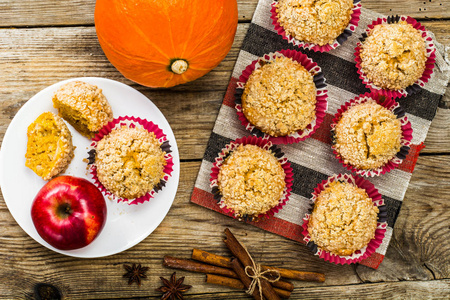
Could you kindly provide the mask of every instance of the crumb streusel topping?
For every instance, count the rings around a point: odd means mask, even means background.
[[[218,176],[218,186],[221,193],[223,202],[225,206],[234,210],[239,216],[248,215],[255,215],[262,214],[279,204],[286,185],[285,180],[285,173],[280,163],[272,153],[257,146],[253,145],[241,145],[234,150],[224,162],[220,168]]]
[[[384,165],[398,153],[401,147],[402,130],[400,121],[393,112],[376,103],[373,99],[364,103],[355,105],[351,107],[343,113],[335,128],[335,148],[346,164],[350,164],[360,169],[375,169]]]
[[[350,21],[352,12],[353,4],[353,0],[279,0],[277,5],[276,3],[279,24],[283,27],[286,33],[291,36],[300,41],[313,43],[321,46],[332,43],[344,30],[348,25]]]
[[[164,175],[163,169],[167,162],[164,157],[165,153],[160,148],[161,145],[153,132],[149,132],[141,127],[132,128],[127,126],[122,126],[113,130],[109,134],[99,141],[96,150],[96,157],[95,164],[97,168],[97,174],[98,178],[105,188],[117,196],[123,198],[131,199],[140,197],[151,191],[160,181]]]
[[[94,85],[80,81],[73,81],[63,85],[58,89],[53,97],[53,101],[54,107],[58,109],[60,115],[65,119],[82,134],[88,137],[91,137],[106,124],[113,119],[113,113],[109,103],[103,94],[101,89]]]
[[[26,160],[25,165],[31,169],[39,176],[45,180],[49,180],[67,169],[67,168],[74,156],[74,148],[72,142],[72,136],[67,126],[62,119],[62,118],[50,112],[44,112],[27,128],[27,143]]]
[[[334,181],[319,194],[315,202],[312,214],[308,224],[308,231],[312,240],[320,248],[332,253],[342,256],[350,255],[356,251],[363,248],[374,238],[377,225],[377,215],[379,211],[378,207],[374,205],[371,199],[367,194],[365,190],[347,182]]]
[[[362,71],[373,84],[384,89],[396,90],[405,88],[415,83],[422,75],[424,71],[427,58],[425,41],[422,37],[420,32],[404,21],[393,24],[381,24],[374,26],[363,43],[360,50],[361,66]]]
[[[273,61],[252,72],[246,84],[242,97],[242,110],[249,122],[266,134],[273,136],[284,136],[306,128],[312,121],[315,117],[316,90],[312,74],[305,69],[301,64],[286,57],[280,57]]]

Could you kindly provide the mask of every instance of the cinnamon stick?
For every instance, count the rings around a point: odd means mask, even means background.
[[[203,262],[217,266],[227,268],[231,268],[230,258],[221,256],[201,250],[193,248],[191,259]]]
[[[231,261],[232,268],[235,272],[240,280],[243,284],[246,289],[248,289],[252,281],[246,274],[244,268],[241,264],[238,259],[234,258]],[[262,288],[257,286],[254,290],[253,289],[252,296],[257,300],[264,300],[260,293],[259,288]]]
[[[289,299],[291,295],[291,291],[288,291],[283,289],[275,288],[275,287],[273,288],[274,290],[280,298],[287,299]]]
[[[245,289],[245,287],[243,283],[238,279],[231,278],[218,275],[210,274],[206,274],[206,278],[205,282],[211,284],[213,284],[225,286],[238,289]],[[277,288],[274,288],[274,290],[281,298],[285,299],[289,299],[290,295],[291,295],[291,291],[289,291]]]
[[[253,263],[248,253],[240,243],[231,232],[227,227],[225,230],[226,238],[224,242],[235,257],[237,257],[244,266],[244,268],[247,266],[253,266]],[[270,300],[274,299],[276,300],[280,299],[273,289],[271,284],[263,278],[260,279],[262,292],[267,299]]]
[[[211,274],[206,274],[206,278],[205,282],[207,283],[225,286],[238,289],[245,289],[245,287],[243,283],[242,283],[240,279],[231,278],[219,275]]]
[[[180,269],[188,271],[203,273],[208,273],[221,275],[234,278],[238,278],[237,277],[236,273],[229,269],[201,263],[195,261],[168,256],[164,256],[163,263],[164,266],[172,268]]]
[[[235,272],[231,269],[226,269],[219,267],[201,263],[190,260],[173,257],[169,256],[165,256],[163,262],[163,266],[190,271],[204,273],[216,274],[234,278],[238,278]],[[285,281],[279,280],[273,284],[274,286],[287,291],[292,291],[294,287],[292,283]]]
[[[325,282],[325,274],[321,273],[300,271],[292,269],[278,268],[269,266],[261,265],[261,268],[263,271],[268,270],[274,270],[278,271],[283,278],[287,278],[297,280],[304,281]],[[214,254],[201,250],[197,249],[193,249],[192,255],[192,259],[195,260],[226,268],[231,268],[230,263],[230,258],[225,257]]]
[[[272,283],[271,283],[274,288],[277,288],[292,292],[294,290],[294,286],[291,282],[282,280],[279,280]],[[274,277],[273,279],[275,279]]]
[[[325,274],[322,273],[310,272],[301,271],[290,269],[281,268],[262,265],[261,264],[261,268],[263,271],[268,270],[274,270],[279,272],[281,276],[281,277],[286,278],[303,281],[322,282],[326,281],[325,280]]]

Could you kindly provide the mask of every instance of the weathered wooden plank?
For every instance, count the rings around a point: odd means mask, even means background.
[[[1,16],[0,21],[0,27],[33,26],[75,25],[86,25],[94,23],[94,13],[95,1],[87,0],[78,0],[56,1],[47,0],[41,1],[26,0],[22,1],[6,0],[0,0],[0,7]]]
[[[56,285],[62,289],[64,293],[72,299],[130,297],[141,297],[159,294],[153,291],[160,283],[159,276],[170,276],[172,270],[163,268],[161,263],[164,255],[168,255],[189,258],[194,247],[224,255],[230,255],[222,240],[224,236],[222,231],[229,226],[237,236],[244,241],[249,250],[259,262],[276,266],[286,266],[303,270],[325,272],[328,279],[326,285],[356,284],[360,282],[356,275],[352,266],[333,266],[315,257],[305,246],[240,222],[189,202],[190,197],[199,167],[201,162],[188,162],[181,165],[182,172],[177,196],[169,213],[158,229],[142,242],[128,251],[107,258],[89,259],[79,259],[60,255],[41,246],[24,233],[10,215],[2,198],[0,198],[0,227],[2,231],[0,238],[0,279],[0,299],[2,295],[7,299],[19,298],[30,293],[34,284],[41,282],[48,282]],[[122,263],[141,263],[150,267],[149,276],[140,289],[135,286],[128,286],[126,281],[121,277],[123,273]],[[204,284],[204,275],[178,271],[177,274],[187,276],[186,283],[196,287],[190,292],[203,295],[222,291],[226,293],[229,289]],[[301,283],[301,286],[323,286],[316,283]]]
[[[449,45],[450,43],[450,29],[448,24],[449,20],[445,21],[439,20],[422,20],[421,23],[423,25],[427,28],[425,29],[432,31],[436,36],[439,42],[445,45]]]
[[[445,0],[414,0],[400,1],[382,0],[377,1],[363,1],[362,3],[363,7],[376,11],[383,14],[390,15],[407,15],[416,18],[424,19],[435,18],[448,18],[450,15],[450,3]]]
[[[376,271],[363,266],[358,266],[356,270],[360,278],[365,282],[392,281],[405,279],[412,280],[441,279],[450,277],[450,242],[448,238],[450,233],[450,184],[450,156],[420,156],[403,202],[400,214],[395,225],[393,237],[386,258]]]
[[[450,124],[450,87],[448,87],[445,94],[441,100],[436,116],[431,125],[425,142],[426,148],[421,153],[450,153],[450,133],[448,129],[448,124]],[[420,21],[424,26],[435,34],[438,41],[446,46],[447,58],[450,54],[450,21],[443,22],[435,21]]]
[[[426,28],[434,33],[438,41],[445,46],[447,61],[450,54],[450,20],[444,21],[445,22],[439,21],[428,21],[424,20],[420,22],[426,27]],[[443,108],[450,108],[450,87],[448,87],[446,92],[441,101],[439,106]]]
[[[96,37],[94,28],[69,28],[5,29],[0,30],[0,50],[2,54],[0,61],[0,141],[10,121],[23,104],[36,93],[47,86],[64,79],[73,77],[94,76],[109,78],[126,83],[140,90],[156,104],[169,120],[178,140],[190,146],[184,150],[180,149],[182,158],[189,159],[202,157],[209,136],[221,102],[223,98],[239,49],[249,24],[244,24],[239,27],[232,50],[219,66],[206,76],[194,82],[169,90],[161,90],[150,89],[136,84],[126,79],[108,62],[99,45]],[[194,117],[197,121],[191,122]]]
[[[0,50],[1,54],[0,63],[0,142],[10,121],[23,104],[36,93],[47,86],[64,79],[83,76],[95,76],[113,79],[129,84],[144,93],[158,106],[168,119],[180,144],[181,158],[186,159],[198,159],[202,156],[227,85],[242,42],[248,28],[248,24],[239,24],[237,34],[231,51],[221,64],[207,75],[193,82],[170,89],[150,89],[133,83],[125,78],[108,62],[99,45],[93,27],[14,29],[0,29]],[[439,152],[439,153],[450,152],[450,141],[448,137],[449,111],[441,108],[431,127],[424,153]],[[449,25],[445,31],[443,23],[448,25],[450,21],[432,22],[433,26],[439,25],[443,32],[437,31],[438,38],[446,36],[450,31]],[[189,122],[195,117],[197,122]]]
[[[229,227],[247,246],[255,258],[262,263],[277,266],[282,266],[325,273],[327,278],[325,284],[309,283],[295,283],[297,296],[303,296],[305,287],[322,287],[370,282],[408,280],[426,280],[448,278],[450,262],[449,221],[450,171],[442,166],[450,166],[450,156],[420,157],[395,230],[393,242],[384,261],[378,270],[373,270],[363,266],[353,266],[338,266],[325,262],[311,254],[305,246],[246,224],[237,221],[189,202],[200,162],[186,162],[181,165],[182,170],[177,197],[169,213],[158,229],[142,242],[128,251],[107,258],[89,259],[77,259],[55,253],[41,246],[24,233],[10,215],[2,198],[0,196],[0,227],[2,231],[0,238],[0,279],[0,298],[22,298],[30,293],[33,285],[39,282],[49,282],[61,288],[67,296],[74,299],[122,297],[141,297],[157,294],[152,291],[159,285],[159,276],[169,276],[172,270],[162,268],[161,262],[164,255],[168,255],[189,258],[191,249],[195,247],[222,255],[230,255],[222,242],[224,228]],[[122,263],[141,263],[150,267],[149,276],[140,289],[135,286],[129,287],[121,277],[123,273]],[[205,285],[203,275],[179,271],[176,273],[187,277],[187,283],[196,286],[190,293],[205,297],[210,293],[230,293],[227,288]],[[340,288],[336,291],[345,298],[347,294]],[[230,297],[240,297],[238,293],[232,293]]]
[[[385,283],[369,284],[349,285],[330,287],[316,287],[296,288],[291,295],[291,299],[305,299],[309,300],[318,299],[404,299],[447,299],[450,292],[450,280],[436,280],[432,281],[415,281],[407,282]],[[242,295],[243,293],[234,292],[225,294],[214,294],[210,299],[250,299]],[[206,299],[201,295],[190,296],[190,299]]]
[[[450,108],[438,108],[435,118],[432,123],[429,130],[427,137],[424,143],[426,147],[422,151],[422,153],[450,153],[450,133],[449,129],[450,119]],[[450,88],[447,89],[447,94],[450,94]],[[450,100],[450,97],[447,98]]]
[[[94,21],[95,1],[89,0],[68,0],[64,1],[46,0],[26,0],[22,1],[6,0],[0,0],[0,27],[12,27],[25,26],[30,27],[55,26],[94,25]],[[250,21],[257,4],[258,0],[238,0],[238,13],[239,21]]]
[[[94,21],[95,1],[89,0],[69,0],[65,1],[45,0],[26,0],[22,1],[6,0],[0,0],[0,10],[1,14],[0,23],[0,27],[6,27],[27,26],[31,27],[40,26],[94,25]],[[448,1],[444,0],[402,0],[398,1],[384,0],[366,0],[362,3],[364,7],[387,15],[398,14],[408,15],[413,17],[426,19],[431,18],[450,18],[450,5]],[[250,21],[257,4],[259,0],[238,0],[239,21],[243,22]]]
[[[132,249],[107,258],[89,259],[77,259],[57,254],[41,246],[25,234],[13,219],[0,195],[0,299],[32,299],[32,287],[39,282],[52,283],[59,287],[68,299],[101,299],[142,297],[156,299],[160,294],[153,290],[160,285],[159,276],[169,277],[172,271],[161,266],[162,256],[166,254],[188,258],[192,248],[197,247],[224,255],[230,255],[221,241],[223,228],[229,227],[244,241],[256,259],[262,263],[327,273],[326,284],[298,283],[291,299],[356,298],[366,299],[445,298],[450,294],[450,280],[436,280],[450,277],[449,207],[450,189],[450,157],[446,155],[420,157],[403,205],[386,258],[377,271],[361,266],[337,266],[324,262],[311,254],[305,246],[245,224],[193,204],[189,200],[204,150],[248,24],[240,24],[232,50],[225,60],[208,75],[194,82],[166,90],[152,90],[127,81],[107,61],[98,44],[93,26],[94,1],[82,0],[55,1],[51,0],[0,0],[0,27],[88,25],[87,27],[21,29],[0,29],[0,143],[10,121],[20,107],[40,89],[63,79],[81,76],[96,76],[114,79],[131,85],[147,95],[166,115],[177,137],[182,159],[195,159],[195,162],[183,162],[179,190],[173,206],[166,218],[154,233]],[[450,2],[444,0],[412,1],[365,0],[363,6],[387,14],[405,14],[420,18],[450,17]],[[450,92],[449,88],[429,132],[424,153],[450,153],[450,142],[448,127],[450,116]],[[249,299],[243,292],[204,284],[204,275],[177,271],[178,276],[187,276],[186,283],[195,286],[189,293],[189,299]],[[141,263],[150,267],[149,277],[139,289],[136,285],[128,286],[122,276],[124,263]],[[450,44],[450,20],[421,21],[426,27],[434,32],[441,43]],[[241,22],[249,22],[258,0],[239,0],[239,18]]]

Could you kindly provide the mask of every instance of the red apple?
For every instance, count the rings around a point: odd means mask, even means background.
[[[32,205],[31,212],[32,221],[40,236],[48,243],[54,247],[61,250],[69,250],[81,248],[91,243],[97,236],[103,228],[106,221],[106,204],[103,195],[95,185],[87,180],[81,178],[70,176],[60,176],[53,179],[43,186],[36,196]]]

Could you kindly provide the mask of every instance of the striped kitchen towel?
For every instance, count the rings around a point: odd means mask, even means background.
[[[326,53],[314,52],[297,48],[277,34],[270,18],[270,14],[272,0],[260,0],[256,9],[238,57],[234,70],[207,147],[191,198],[192,202],[221,213],[223,213],[211,194],[210,175],[215,157],[229,142],[238,138],[251,135],[240,122],[234,106],[236,83],[244,68],[254,60],[268,53],[284,49],[295,49],[305,53],[321,67],[326,79],[328,91],[328,107],[324,121],[312,137],[295,144],[280,146],[290,162],[294,172],[294,178],[292,194],[283,209],[271,218],[257,223],[247,222],[255,226],[304,244],[301,227],[302,219],[310,206],[311,194],[319,182],[334,174],[349,172],[336,159],[331,148],[330,124],[333,116],[342,104],[358,95],[370,91],[364,87],[358,76],[354,60],[354,49],[363,32],[371,22],[382,15],[362,7],[359,25],[354,34],[341,46]],[[378,177],[368,178],[383,196],[388,212],[388,227],[383,242],[374,254],[360,263],[373,268],[378,268],[383,259],[393,232],[393,228],[401,207],[414,167],[441,98],[445,91],[449,78],[449,66],[443,58],[444,47],[434,40],[436,47],[436,65],[430,80],[420,92],[397,100],[405,111],[414,131],[411,150],[399,168]]]

